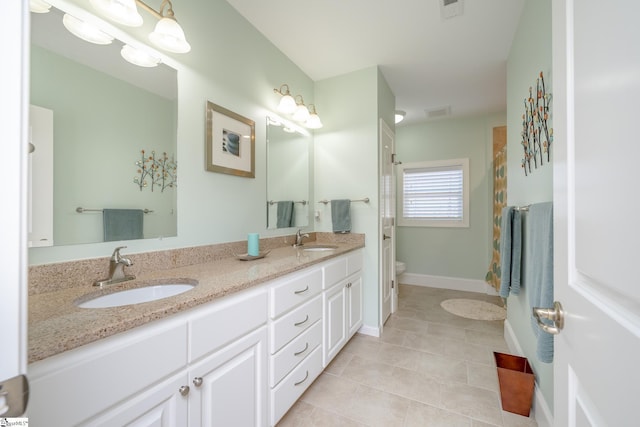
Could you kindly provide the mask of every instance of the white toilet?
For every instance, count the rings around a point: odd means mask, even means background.
[[[400,261],[396,261],[396,278],[398,279],[400,275],[401,275],[405,272],[406,268],[406,267],[405,263]]]

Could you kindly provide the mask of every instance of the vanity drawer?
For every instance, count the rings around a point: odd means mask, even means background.
[[[330,262],[323,267],[324,273],[324,280],[323,289],[327,289],[336,283],[344,279],[347,275],[347,257],[343,257]]]
[[[322,322],[318,321],[306,331],[301,334],[276,354],[270,358],[270,386],[273,387],[278,383],[296,366],[301,362],[317,347],[322,343]]]
[[[271,425],[275,425],[290,408],[322,371],[322,354],[321,347],[317,347],[312,353],[273,389],[270,401],[271,407]]]
[[[270,311],[270,317],[275,318],[299,304],[308,300],[319,293],[322,289],[322,271],[319,267],[309,272],[305,272],[294,278],[283,283],[272,286],[271,290]]]
[[[314,324],[317,321],[322,318],[322,296],[318,295],[310,301],[295,309],[289,313],[274,321],[270,325],[271,336],[270,345],[270,353],[274,354],[294,338]]]
[[[347,260],[347,277],[361,270],[363,263],[363,256],[361,250],[358,250],[348,255]]]
[[[267,319],[267,294],[265,290],[242,293],[208,304],[201,308],[206,313],[189,321],[189,341],[190,355],[189,360],[193,361],[227,344],[232,341],[266,323]]]

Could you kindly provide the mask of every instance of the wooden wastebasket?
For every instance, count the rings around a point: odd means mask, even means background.
[[[502,406],[503,410],[525,416],[529,417],[533,397],[535,378],[527,359],[523,357],[496,352],[494,352],[499,382]]]

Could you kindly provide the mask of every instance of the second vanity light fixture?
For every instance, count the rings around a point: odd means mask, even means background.
[[[305,105],[301,95],[292,96],[288,85],[283,83],[278,90],[274,88],[274,92],[282,96],[278,105],[277,110],[284,114],[291,115],[292,119],[298,122],[304,123],[305,126],[310,129],[318,129],[323,126],[319,117],[313,104]]]

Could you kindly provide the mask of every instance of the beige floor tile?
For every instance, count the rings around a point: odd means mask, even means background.
[[[383,385],[383,390],[415,401],[436,406],[440,406],[441,386],[440,382],[424,374],[414,371],[395,367],[393,371],[390,381]]]
[[[392,377],[394,366],[377,362],[369,359],[365,359],[355,355],[350,361],[342,375],[343,377],[355,382],[379,389],[383,389],[384,385],[390,381]]]
[[[420,357],[421,356],[420,351],[401,346],[383,343],[379,351],[376,356],[376,361],[390,365],[403,368],[414,370],[417,368],[417,364]]]
[[[498,425],[502,425],[502,412],[499,397],[497,393],[484,389],[463,384],[455,384],[449,383],[442,386],[441,402],[444,408],[481,421]]]
[[[418,361],[416,370],[433,378],[441,381],[468,384],[467,369],[466,364],[464,360],[460,359],[427,353],[422,353]]]
[[[404,338],[408,331],[398,329],[385,325],[383,332],[380,338],[381,341],[386,343],[398,345],[402,345]]]
[[[382,344],[379,339],[372,337],[356,334],[345,346],[341,351],[361,356],[367,358],[375,358]]]
[[[404,318],[393,315],[387,322],[388,325],[394,328],[410,332],[417,333],[427,333],[428,326],[428,322],[412,318]]]
[[[349,417],[372,427],[402,427],[409,405],[411,401],[407,399],[362,385],[360,385],[356,391],[356,398],[351,400],[348,412],[341,412],[341,414]]]
[[[475,363],[467,361],[468,377],[469,385],[487,389],[499,393],[499,386],[496,367],[487,365]]]
[[[492,348],[498,350],[507,349],[506,343],[503,336],[497,335],[490,333],[479,331],[467,330],[465,331],[466,335],[466,340],[470,343],[484,345]]]
[[[508,412],[504,411],[502,412],[503,418],[503,423],[504,427],[537,427],[537,422],[533,418],[521,416],[517,414],[515,414]]]
[[[445,337],[426,334],[419,334],[408,332],[403,342],[403,346],[424,352],[427,352],[435,354],[444,354],[445,348]]]
[[[445,348],[444,352],[445,356],[459,358],[476,363],[480,363],[495,366],[495,363],[492,349],[483,345],[468,343],[468,342],[455,339],[445,339]]]
[[[405,422],[405,427],[471,427],[471,419],[467,417],[442,409],[432,406],[423,404],[416,402],[412,402],[408,410]]]
[[[446,325],[441,323],[429,323],[428,331],[428,335],[433,336],[452,338],[464,340],[466,337],[465,329],[458,327],[450,325]]]
[[[314,382],[305,393],[301,396],[300,400],[320,408],[330,411],[340,413],[348,413],[347,408],[349,408],[351,400],[355,398],[358,384],[345,378],[323,373]]]
[[[349,362],[355,355],[352,353],[341,351],[343,352],[338,353],[330,363],[325,369],[324,372],[336,375],[341,375],[344,371],[345,368]]]
[[[279,427],[366,427],[366,425],[312,405],[302,401],[298,401],[281,420],[277,425]]]

